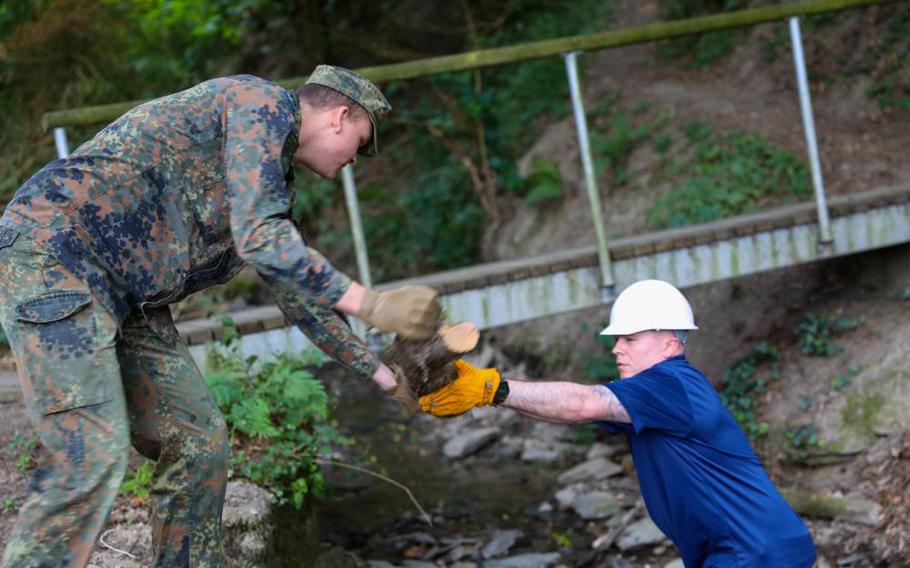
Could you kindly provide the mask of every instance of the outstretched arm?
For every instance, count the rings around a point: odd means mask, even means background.
[[[592,421],[604,421],[630,423],[631,419],[620,401],[609,389],[602,385],[585,385],[562,381],[551,381],[533,382],[508,380],[509,394],[501,405],[518,411],[532,417],[553,422],[576,423]]]
[[[603,385],[585,385],[563,381],[530,382],[513,380],[503,381],[497,369],[477,369],[461,359],[455,362],[457,377],[455,381],[419,399],[421,409],[436,416],[451,416],[460,414],[478,406],[496,404],[514,409],[532,417],[553,422],[576,423],[596,420],[627,423],[631,422],[629,415],[617,397]],[[503,400],[502,394],[506,392],[501,383],[507,383],[508,393]]]

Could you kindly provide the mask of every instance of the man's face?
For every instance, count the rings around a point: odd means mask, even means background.
[[[367,115],[361,113],[353,119],[348,106],[341,106],[331,109],[314,113],[306,118],[307,124],[301,126],[301,135],[298,147],[294,155],[294,161],[307,167],[324,178],[333,179],[344,166],[356,162],[358,149],[370,141],[372,133],[372,123]]]
[[[621,378],[627,378],[637,374],[676,354],[678,350],[677,342],[672,332],[647,330],[628,335],[616,337],[616,344],[612,350],[618,367]]]

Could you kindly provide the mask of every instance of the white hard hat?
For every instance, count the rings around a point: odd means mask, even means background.
[[[611,310],[609,325],[599,335],[628,335],[647,330],[697,330],[690,305],[682,293],[670,283],[659,280],[643,280],[632,284],[622,291],[615,301]]]

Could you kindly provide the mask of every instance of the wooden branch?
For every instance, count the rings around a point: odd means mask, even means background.
[[[457,376],[453,363],[475,348],[479,340],[479,331],[473,323],[466,322],[452,325],[443,325],[431,339],[420,341],[409,341],[398,337],[384,353],[383,358],[389,366],[403,374],[407,379],[412,390],[418,397],[433,392],[454,381]]]
[[[362,473],[370,475],[393,485],[403,490],[409,497],[428,525],[433,526],[432,519],[421,506],[414,496],[410,489],[406,486],[388,477],[365,468],[339,461],[323,458],[316,458],[316,463],[324,465],[338,466]]]

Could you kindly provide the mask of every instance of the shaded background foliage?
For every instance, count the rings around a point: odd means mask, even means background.
[[[40,115],[48,110],[147,98],[186,87],[210,77],[234,73],[252,73],[272,79],[305,75],[318,63],[329,62],[355,68],[602,29],[608,23],[610,3],[584,0],[567,5],[550,0],[431,2],[396,0],[375,3],[260,0],[24,0],[0,5],[0,104],[13,111],[2,115],[0,168],[7,173],[0,181],[0,201],[4,202],[36,169],[55,158],[51,136],[39,128]],[[461,266],[477,259],[484,218],[496,215],[494,196],[501,190],[520,192],[524,189],[514,163],[541,124],[568,111],[560,60],[552,60],[475,72],[442,75],[418,81],[383,85],[396,110],[384,128],[385,163],[369,166],[361,180],[367,228],[377,279]],[[303,175],[297,187],[302,194],[297,209],[305,235],[329,246],[338,245],[338,264],[353,265],[343,220],[340,192],[330,183]],[[97,127],[68,128],[71,148],[93,135]]]
[[[51,134],[40,130],[40,116],[48,110],[147,98],[184,88],[213,76],[250,72],[273,80],[306,74],[318,63],[328,62],[355,68],[603,30],[614,22],[613,2],[592,0],[460,0],[456,2],[389,0],[369,3],[338,0],[19,0],[0,3],[0,150],[0,203],[4,203],[21,183],[55,156]],[[483,231],[511,214],[510,198],[543,207],[564,197],[559,170],[551,160],[537,159],[523,176],[516,165],[546,126],[570,112],[562,59],[550,59],[383,84],[395,110],[383,126],[383,158],[358,164],[357,173],[375,281],[464,266],[481,260]],[[793,157],[750,137],[716,133],[709,148],[706,140],[687,140],[702,147],[701,161],[665,170],[678,186],[661,204],[679,211],[650,215],[651,227],[675,226],[739,213],[778,199],[766,184],[719,206],[714,198],[770,166],[790,195],[803,196],[794,188],[805,181],[804,167]],[[856,50],[839,50],[836,57],[825,57],[824,46],[806,48],[813,61],[813,91],[861,75],[872,77],[868,95],[885,109],[910,107],[909,39],[910,5],[901,3],[867,12],[808,18],[806,28],[825,26],[848,17],[870,18],[868,29],[859,27]],[[298,178],[295,214],[306,237],[345,270],[352,271],[355,264],[339,185],[303,173]],[[673,142],[663,123],[635,124],[636,118],[612,109],[593,143],[603,174],[614,187],[629,183],[626,161],[633,146],[650,143],[661,153]],[[664,64],[697,69],[722,61],[749,31],[733,30],[661,42],[657,57]],[[759,0],[660,0],[660,19],[677,19],[771,3]],[[788,46],[784,28],[764,44],[762,52],[768,62],[785,56]],[[90,137],[99,127],[68,128],[71,148]],[[725,174],[733,165],[743,171],[736,180]]]

